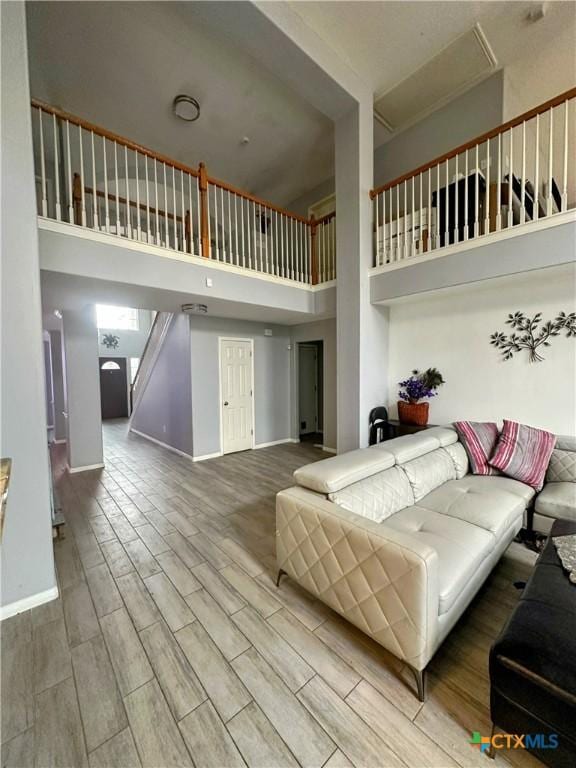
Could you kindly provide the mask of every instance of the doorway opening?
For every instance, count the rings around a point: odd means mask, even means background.
[[[323,421],[323,381],[324,375],[323,352],[323,341],[314,341],[298,343],[298,404],[299,436],[301,441],[306,441],[322,445],[324,428]]]
[[[128,383],[126,358],[120,357],[99,357],[100,381],[101,411],[102,419],[115,419],[129,416],[128,405]]]

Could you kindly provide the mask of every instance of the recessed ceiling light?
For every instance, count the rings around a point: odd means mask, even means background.
[[[186,303],[181,306],[182,313],[190,314],[194,313],[199,314],[207,314],[208,309],[206,304],[198,303]]]
[[[173,113],[179,118],[187,122],[194,122],[200,117],[200,106],[197,100],[190,96],[185,94],[181,94],[176,96],[173,102]]]

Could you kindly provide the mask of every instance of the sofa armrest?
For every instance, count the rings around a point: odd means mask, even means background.
[[[318,495],[302,488],[295,487],[279,493],[276,498],[276,539],[278,567],[309,591],[396,656],[418,669],[424,668],[436,649],[439,598],[438,577],[438,557],[435,550],[407,534],[390,529],[346,510]]]

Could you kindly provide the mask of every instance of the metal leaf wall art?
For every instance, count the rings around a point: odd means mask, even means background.
[[[531,319],[522,312],[518,311],[513,314],[509,314],[506,323],[514,331],[508,335],[502,332],[494,332],[490,338],[490,343],[501,351],[502,359],[506,361],[512,359],[515,353],[527,350],[530,362],[539,362],[545,359],[538,351],[550,346],[550,339],[559,336],[564,332],[567,338],[576,338],[576,313],[570,313],[560,312],[554,320],[542,322],[542,313],[538,313]]]

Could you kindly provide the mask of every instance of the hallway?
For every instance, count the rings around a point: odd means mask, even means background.
[[[61,598],[2,623],[3,745],[2,766],[198,766],[367,766],[482,766],[486,759],[468,744],[471,731],[488,729],[486,651],[517,598],[511,582],[526,575],[526,550],[511,548],[432,663],[429,700],[422,706],[411,689],[412,681],[400,663],[285,577],[278,590],[274,585],[274,495],[291,484],[294,468],[326,456],[308,444],[275,446],[195,464],[127,432],[125,420],[104,424],[106,470],[72,475],[56,470],[56,482],[66,521],[65,538],[54,545]],[[510,754],[516,765],[537,764],[526,754]]]

